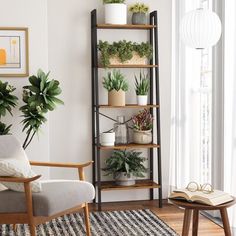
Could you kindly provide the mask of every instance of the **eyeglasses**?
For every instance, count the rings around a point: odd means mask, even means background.
[[[186,189],[191,192],[195,192],[200,191],[206,194],[209,194],[214,192],[212,185],[208,183],[206,183],[202,185],[195,182],[191,182],[187,185]]]

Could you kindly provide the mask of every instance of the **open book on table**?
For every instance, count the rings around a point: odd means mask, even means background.
[[[214,192],[210,193],[204,193],[200,191],[192,192],[186,189],[178,189],[176,190],[175,190],[170,194],[169,198],[174,199],[179,199],[186,200],[192,202],[196,202],[205,204],[213,206],[221,205],[221,204],[232,201],[233,199],[233,197],[229,195],[229,194],[219,190],[214,190]]]

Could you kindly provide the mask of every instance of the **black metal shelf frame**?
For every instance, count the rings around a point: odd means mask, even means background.
[[[101,151],[99,147],[100,141],[100,125],[99,120],[101,114],[99,104],[99,82],[98,73],[99,65],[98,67],[97,30],[97,12],[95,8],[91,13],[91,74],[92,79],[91,83],[92,97],[92,149],[92,155],[94,163],[93,168],[93,178],[92,176],[93,183],[97,191],[96,199],[93,201],[98,203],[98,210],[101,210],[101,205],[102,201],[101,194],[101,183],[102,185],[101,176],[101,165],[100,163]],[[159,198],[159,207],[162,208],[162,179],[161,156],[161,141],[160,118],[160,108],[149,108],[152,115],[156,112],[156,126],[155,124],[157,134],[155,142],[160,146],[156,149],[157,155],[158,184],[160,187],[158,188]],[[150,61],[150,65],[159,65],[158,56],[158,20],[157,11],[150,12],[150,25],[154,25],[154,28],[145,29],[149,31],[149,39],[150,43],[153,47],[154,53],[154,57]],[[159,67],[154,67],[148,68],[150,73],[150,104],[160,104],[159,83]],[[154,156],[154,149],[150,147],[149,151],[150,171],[150,180],[154,181],[154,171],[155,171],[153,158]],[[150,199],[153,200],[154,198],[154,190],[150,188]],[[154,139],[154,131],[153,133],[153,141]]]

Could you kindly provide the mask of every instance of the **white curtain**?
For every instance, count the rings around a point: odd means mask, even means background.
[[[192,0],[172,0],[173,10],[172,14],[173,18],[172,35],[173,39],[172,52],[173,57],[172,72],[172,85],[171,99],[172,103],[171,118],[171,139],[170,183],[171,188],[183,188],[191,181],[195,181],[199,183],[211,182],[211,99],[212,63],[211,56],[212,54],[211,50],[197,50],[186,47],[181,41],[179,33],[179,29],[180,21],[185,13],[191,10],[199,8],[201,6],[205,8],[211,8],[210,1]]]

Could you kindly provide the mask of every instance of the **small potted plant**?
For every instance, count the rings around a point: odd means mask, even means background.
[[[147,105],[148,97],[148,93],[150,88],[150,84],[149,79],[147,74],[143,73],[140,72],[139,79],[139,81],[136,75],[135,76],[135,87],[137,97],[137,101],[138,105]]]
[[[106,167],[102,170],[106,172],[105,176],[112,175],[117,185],[126,186],[134,185],[135,183],[135,177],[145,177],[144,174],[147,170],[143,164],[146,159],[146,158],[139,156],[143,153],[134,151],[119,150],[115,150],[112,154],[105,162],[106,166]]]
[[[125,92],[128,91],[128,84],[123,74],[118,70],[114,70],[112,71],[107,73],[107,76],[103,78],[103,85],[106,90],[107,88],[108,94],[108,105],[111,106],[125,106]]]
[[[147,24],[147,20],[146,13],[148,12],[149,8],[148,6],[142,3],[138,3],[134,4],[129,7],[129,11],[133,13],[132,16],[132,24],[137,25],[143,25]]]
[[[153,117],[150,112],[149,110],[145,109],[141,111],[136,115],[132,117],[133,127],[133,139],[134,143],[141,144],[148,144],[152,142],[152,135],[153,121]]]
[[[105,23],[108,24],[127,24],[127,7],[125,3],[125,0],[103,0],[103,2],[105,5]]]
[[[151,58],[153,53],[153,49],[150,43],[146,42],[139,43],[123,40],[116,42],[114,42],[111,44],[106,41],[99,40],[98,49],[100,53],[100,62],[102,66],[107,67],[110,65],[122,65],[126,64],[143,65],[147,64],[149,58],[150,60]]]

